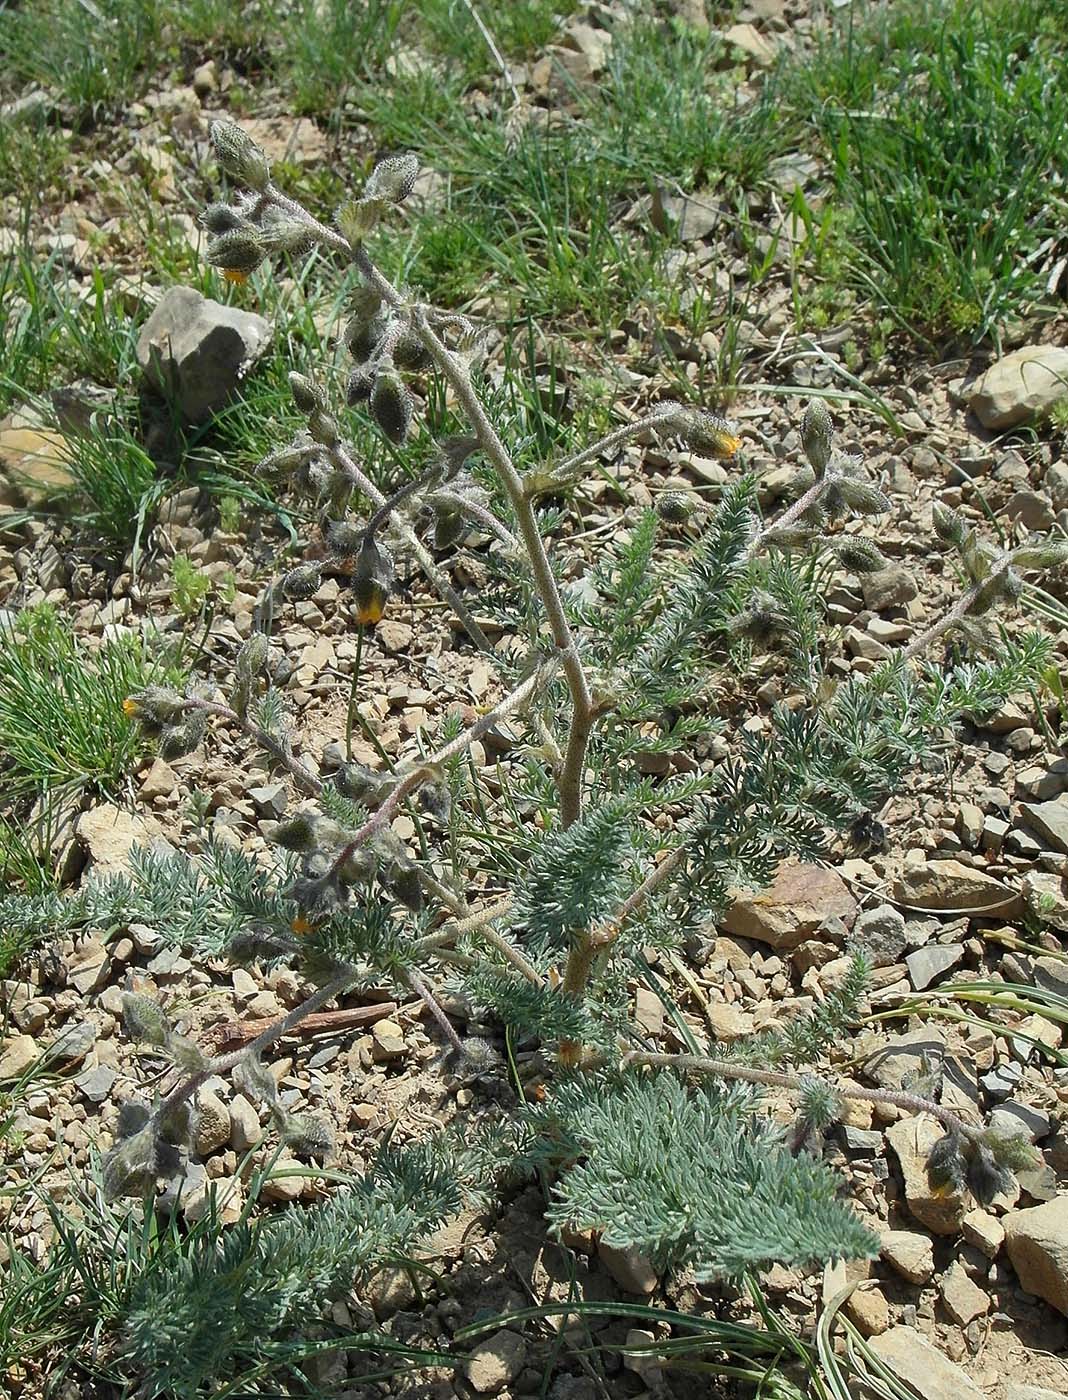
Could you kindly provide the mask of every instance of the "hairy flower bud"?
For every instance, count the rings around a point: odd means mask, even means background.
[[[336,211],[335,221],[340,232],[354,246],[360,244],[367,234],[373,230],[385,208],[383,200],[366,198],[348,201]]]
[[[194,751],[202,741],[206,732],[208,716],[202,711],[195,710],[188,713],[184,719],[164,728],[159,738],[159,754],[165,761],[170,762],[186,756]]]
[[[261,632],[254,632],[240,647],[235,662],[236,673],[242,680],[252,680],[261,673],[267,662],[270,644],[267,636]]]
[[[1022,546],[1013,551],[1012,560],[1017,567],[1024,569],[1048,569],[1058,567],[1068,562],[1068,539],[1059,538],[1046,540],[1040,543]]]
[[[997,1161],[989,1147],[979,1143],[974,1145],[968,1161],[966,1174],[968,1187],[978,1203],[986,1208],[997,1195],[1011,1191],[1014,1179],[1011,1172]]]
[[[326,407],[326,402],[321,389],[306,376],[295,371],[291,371],[288,376],[289,383],[295,404],[299,411],[309,415],[316,410],[323,411]]]
[[[273,844],[294,852],[309,852],[316,847],[316,824],[312,815],[305,812],[299,812],[289,819],[276,825],[270,838]]]
[[[321,566],[317,561],[296,566],[286,574],[282,582],[282,590],[286,598],[295,601],[300,601],[310,598],[318,591],[322,583]]]
[[[437,550],[443,550],[452,547],[462,539],[466,531],[466,522],[462,510],[456,505],[450,502],[441,502],[434,505],[434,545]]]
[[[391,775],[376,773],[365,765],[355,762],[349,762],[341,766],[334,775],[333,781],[339,792],[352,801],[361,803],[371,810],[377,809],[393,786],[395,781]]]
[[[309,431],[314,440],[323,446],[330,447],[336,446],[340,440],[338,425],[333,415],[317,408],[309,415],[308,424]]]
[[[414,155],[409,154],[385,159],[376,165],[364,188],[364,199],[382,201],[398,205],[412,193],[419,171],[418,160]]]
[[[215,120],[209,126],[209,135],[219,165],[228,176],[254,190],[261,191],[265,189],[270,179],[270,169],[265,153],[240,126],[228,120]]]
[[[408,857],[397,857],[380,871],[379,878],[386,889],[405,907],[416,914],[423,908],[423,894],[417,866]]]
[[[946,507],[939,502],[935,502],[932,511],[932,522],[936,533],[943,541],[958,547],[963,543],[967,532],[967,528],[964,522],[956,512]]]
[[[388,551],[371,536],[367,536],[364,540],[354,568],[352,585],[354,601],[356,606],[356,621],[361,625],[375,626],[384,613],[393,580],[393,563]]]
[[[313,1158],[321,1161],[333,1155],[335,1148],[335,1137],[332,1127],[323,1116],[306,1114],[287,1114],[283,1120],[282,1137],[285,1144],[290,1147],[298,1158]]]
[[[233,1085],[253,1103],[274,1103],[277,1099],[277,1084],[270,1071],[257,1054],[247,1053],[238,1061],[232,1072]]]
[[[818,399],[810,402],[802,419],[801,434],[802,447],[811,466],[820,475],[825,469],[830,459],[833,436],[833,424],[829,413],[823,401]]]
[[[871,573],[887,567],[887,561],[873,542],[867,539],[851,536],[842,536],[828,542],[845,568],[856,574]]]
[[[347,323],[344,334],[344,341],[347,349],[357,364],[363,364],[372,356],[384,337],[388,326],[388,320],[379,314],[369,319],[355,316]]]
[[[843,476],[835,480],[835,485],[845,504],[856,513],[862,515],[880,514],[889,511],[891,504],[889,498],[872,483],[852,477]]]
[[[731,424],[725,419],[710,411],[678,405],[664,422],[669,431],[679,434],[696,451],[710,454],[714,458],[725,460],[732,458],[741,447],[741,439],[734,434]]]
[[[131,1040],[161,1047],[165,1045],[171,1030],[169,1020],[156,1001],[146,995],[126,990],[122,996],[122,1014],[124,1027]]]
[[[404,441],[411,425],[413,414],[412,396],[397,373],[387,370],[376,375],[370,399],[370,412],[380,430],[392,442],[398,445]]]
[[[359,367],[350,373],[346,387],[346,402],[351,408],[366,402],[370,399],[375,377],[373,372],[363,367]]]
[[[175,692],[164,687],[150,686],[125,698],[121,707],[125,715],[140,722],[145,728],[154,727],[158,728],[179,718],[185,709],[185,700]]]
[[[422,811],[442,825],[448,822],[451,811],[451,796],[447,784],[442,781],[425,782],[419,790],[418,801]]]
[[[393,347],[393,358],[396,365],[403,370],[418,371],[425,369],[431,364],[431,355],[413,330],[406,329],[398,336]]]
[[[208,205],[202,212],[199,220],[203,228],[212,234],[219,235],[225,234],[237,229],[249,227],[249,222],[239,211],[232,206],[222,202],[216,202]]]
[[[661,494],[656,501],[655,508],[657,516],[667,524],[676,525],[686,524],[691,518],[693,513],[693,504],[690,498],[682,493],[673,491]]]
[[[937,1195],[947,1195],[960,1191],[964,1184],[964,1163],[959,1135],[954,1132],[948,1132],[933,1145],[928,1154],[926,1165],[927,1176],[931,1187]]]
[[[263,262],[267,253],[262,240],[255,230],[248,228],[239,228],[212,238],[207,245],[205,256],[206,262],[244,279]]]

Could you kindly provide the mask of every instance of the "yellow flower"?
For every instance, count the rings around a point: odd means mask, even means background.
[[[222,274],[224,279],[233,284],[240,285],[245,285],[249,280],[249,274],[234,268],[222,268]]]

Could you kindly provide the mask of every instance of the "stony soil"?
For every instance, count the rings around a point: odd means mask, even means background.
[[[849,935],[875,958],[870,1020],[833,1052],[832,1070],[844,1078],[895,1088],[926,1066],[942,1101],[968,1119],[988,1116],[1037,1142],[1044,1163],[985,1211],[966,1199],[934,1197],[919,1166],[931,1124],[855,1103],[825,1144],[859,1208],[884,1238],[883,1256],[869,1268],[823,1277],[775,1268],[763,1279],[770,1298],[803,1328],[843,1282],[860,1280],[844,1311],[922,1396],[1024,1400],[1026,1385],[1068,1394],[1068,1071],[1060,1068],[1061,1025],[997,1007],[984,1025],[902,1012],[914,994],[985,978],[1068,991],[1068,773],[1057,706],[1046,693],[1015,696],[981,726],[966,726],[944,769],[921,773],[880,812],[886,848],[839,853],[830,876],[790,865],[768,895],[739,898],[722,925],[657,967],[699,1038],[729,1041],[811,1006],[841,977]],[[859,370],[895,413],[900,432],[860,409],[837,411],[839,430],[890,492],[894,514],[876,529],[891,568],[865,580],[841,578],[828,594],[830,674],[866,673],[938,616],[958,586],[932,545],[931,506],[939,500],[979,523],[991,511],[1010,540],[1068,523],[1068,465],[1051,430],[999,437],[976,416],[1003,426],[1015,379],[991,408],[985,361],[929,365],[902,351],[901,359]],[[119,1103],[144,1089],[154,1068],[124,1039],[118,1017],[123,986],[156,992],[192,1036],[217,1044],[232,1023],[275,1017],[303,997],[303,982],[286,967],[266,975],[193,960],[138,925],[46,948],[3,987],[11,1021],[0,1059],[4,1081],[52,1047],[59,1072],[36,1085],[17,1116],[22,1151],[5,1166],[12,1187],[36,1179],[59,1199],[110,1137]],[[193,486],[167,500],[136,577],[101,558],[61,519],[36,519],[0,536],[0,603],[9,611],[50,600],[89,642],[151,622],[166,633],[191,625],[175,611],[168,560],[183,551],[215,580],[233,572],[234,603],[211,623],[202,669],[225,675],[283,537],[272,521],[246,517],[238,534],[221,534],[212,502]],[[742,1302],[575,1239],[573,1254],[544,1239],[538,1191],[528,1189],[489,1214],[461,1218],[423,1248],[438,1281],[417,1287],[399,1270],[334,1310],[337,1320],[376,1318],[404,1341],[445,1337],[482,1310],[567,1298],[651,1298],[685,1310],[746,1316]],[[457,1116],[482,1113],[509,1084],[456,1077],[443,1062],[436,1030],[416,1003],[397,1006],[357,1028],[287,1041],[272,1066],[285,1103],[320,1108],[339,1126],[338,1167],[359,1168],[388,1131],[401,1143]],[[70,882],[122,865],[135,841],[197,848],[190,794],[206,793],[216,836],[255,852],[294,794],[226,732],[213,732],[201,751],[172,765],[146,757],[120,804],[87,803],[56,849]],[[453,706],[482,707],[501,694],[491,659],[476,654],[416,575],[395,599],[366,656],[363,714],[390,758],[410,756]],[[356,642],[346,592],[330,576],[280,635],[303,758],[322,766],[340,735]],[[713,502],[731,467],[641,442],[605,464],[627,494],[623,509],[595,478],[588,485],[572,578],[580,578],[602,540],[670,487]],[[157,193],[198,238],[176,184],[185,155],[220,105],[226,75],[200,73],[199,82],[155,92],[131,118],[115,173],[158,159]],[[202,1099],[198,1143],[178,1208],[195,1219],[212,1181],[234,1215],[244,1196],[239,1160],[262,1141],[251,1164],[269,1160],[275,1149],[253,1106],[220,1080]],[[786,270],[752,310],[747,357],[752,380],[828,386],[859,326],[843,325],[810,339],[791,333]],[[555,1340],[551,1329],[502,1332],[479,1348],[465,1376],[441,1375],[395,1391],[409,1395],[536,1395]],[[621,1353],[629,1327],[609,1320],[593,1327],[606,1352],[607,1387],[564,1342],[550,1394],[558,1398],[707,1394],[706,1383]],[[795,408],[777,396],[743,388],[731,409],[767,510],[788,499],[799,474]],[[106,211],[105,182],[41,213],[39,244],[88,277],[90,228],[121,261],[126,233]],[[17,412],[0,425],[1,492],[11,505],[55,469],[55,452],[30,414]],[[634,325],[610,347],[622,385],[620,422],[662,393],[646,327]],[[40,1258],[52,1226],[34,1194],[17,1189],[0,1200],[16,1248]],[[311,122],[272,117],[256,132],[309,161],[327,154],[327,137]],[[730,238],[715,221],[677,250],[699,276],[730,255]],[[482,540],[474,536],[444,563],[477,614]],[[682,1048],[658,998],[636,988],[636,1012],[646,1033],[668,1049]],[[267,1202],[317,1198],[329,1186],[315,1177],[284,1176],[284,1156],[263,1195]],[[764,2],[742,16],[764,43],[784,37],[783,10]],[[750,697],[752,725],[762,725],[783,684],[770,670]],[[507,734],[494,746],[475,745],[475,762],[489,769],[519,755]],[[695,376],[717,347],[682,344]],[[131,290],[131,315],[154,301],[151,285]],[[321,1380],[343,1376],[344,1359],[327,1357]],[[1058,347],[1064,328],[1045,324],[1040,343]],[[1010,632],[1045,623],[1024,615],[1005,619]],[[1058,658],[1068,656],[1068,629],[1056,636]],[[375,749],[358,740],[357,755],[377,763]],[[726,756],[715,750],[695,760],[706,768]],[[39,1376],[11,1380],[32,1395]]]

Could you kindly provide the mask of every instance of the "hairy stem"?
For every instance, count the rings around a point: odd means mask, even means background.
[[[943,616],[912,641],[899,654],[899,660],[907,662],[923,652],[926,648],[967,616],[982,588],[992,579],[1005,572],[1011,562],[1011,552],[1005,552],[991,562],[988,577],[979,583],[973,584]]]
[[[710,1074],[725,1079],[801,1091],[814,1080],[814,1076],[759,1069],[705,1056],[631,1051],[623,1055],[621,1065],[673,1068],[688,1073]],[[940,1105],[915,1094],[854,1086],[841,1087],[825,1081],[829,1091],[840,1098],[893,1105],[917,1113],[927,1113],[939,1120],[949,1129],[965,1138],[974,1139],[980,1136],[980,1130],[964,1122],[954,1113]]]
[[[158,1105],[153,1116],[156,1122],[163,1120],[194,1093],[211,1077],[224,1074],[235,1067],[243,1057],[257,1055],[330,1001],[344,993],[356,981],[356,974],[349,968],[314,992],[303,1002],[284,1017],[272,1023],[246,1047],[214,1059],[179,1083]]]

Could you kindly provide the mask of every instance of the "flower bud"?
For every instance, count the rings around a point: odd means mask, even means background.
[[[213,266],[219,267],[226,273],[232,273],[241,278],[245,278],[263,262],[266,254],[262,241],[256,232],[250,229],[238,229],[213,238],[209,241],[205,254],[206,261]]]
[[[387,318],[377,314],[369,318],[355,313],[346,325],[343,338],[347,349],[354,360],[359,364],[366,362],[373,354],[385,334],[388,324]]]
[[[335,221],[340,232],[351,244],[358,245],[375,227],[385,207],[383,202],[377,199],[364,198],[357,200],[350,200],[336,212]]]
[[[340,793],[352,801],[361,803],[371,810],[377,809],[394,784],[393,778],[387,774],[376,773],[365,765],[355,762],[350,762],[341,766],[334,775],[334,783]]]
[[[210,203],[202,212],[199,220],[203,228],[214,235],[222,235],[240,228],[249,228],[249,222],[241,213],[232,206],[222,202]]]
[[[251,680],[260,674],[267,662],[270,644],[267,636],[261,632],[255,632],[243,643],[238,652],[235,663],[236,674],[243,680]]]
[[[434,545],[437,550],[443,550],[452,547],[462,539],[466,531],[466,523],[464,515],[458,506],[448,502],[443,502],[434,506]]]
[[[408,857],[398,857],[380,872],[380,880],[387,890],[405,907],[414,913],[420,912],[423,906],[423,898],[422,887],[417,867]]]
[[[323,522],[322,527],[323,539],[327,549],[336,556],[347,557],[355,556],[362,545],[365,534],[365,527],[346,521],[329,519]]]
[[[321,390],[307,377],[295,371],[291,371],[288,376],[289,383],[295,404],[299,411],[309,414],[316,410],[324,410],[327,406]]]
[[[308,1114],[287,1114],[283,1120],[282,1137],[285,1144],[290,1147],[296,1157],[323,1160],[333,1155],[335,1148],[334,1130],[323,1116]]]
[[[321,445],[328,447],[336,446],[339,441],[339,431],[337,423],[333,415],[317,408],[309,416],[308,425],[312,438]]]
[[[295,601],[301,601],[312,597],[319,589],[322,583],[321,566],[317,561],[296,566],[286,574],[282,582],[282,590],[286,598]]]
[[[406,438],[413,416],[413,404],[411,395],[398,374],[388,370],[376,375],[370,399],[370,412],[380,430],[393,443],[399,445]]]
[[[684,525],[691,519],[693,512],[693,503],[685,494],[678,492],[666,492],[657,497],[655,507],[656,513],[660,520],[671,525]]]
[[[144,726],[159,726],[176,720],[184,712],[185,702],[177,693],[164,687],[150,686],[125,698],[122,704],[123,713],[129,718],[135,719]]]
[[[287,821],[276,824],[270,839],[274,844],[292,852],[311,852],[316,846],[316,824],[311,814],[299,812]]]
[[[836,479],[835,485],[842,499],[848,507],[858,514],[863,515],[881,514],[889,511],[891,504],[889,498],[872,483],[852,477],[843,476]]]
[[[1050,539],[1037,544],[1026,545],[1014,550],[1012,557],[1013,563],[1018,567],[1024,569],[1045,569],[1056,568],[1068,562],[1068,539]]]
[[[389,553],[369,535],[364,541],[356,561],[353,576],[353,595],[356,606],[356,620],[361,625],[375,626],[384,613],[393,579],[393,564]]]
[[[964,522],[956,512],[946,507],[939,502],[935,502],[932,509],[932,521],[936,534],[945,542],[959,547],[963,543],[967,530]]]
[[[219,165],[228,176],[254,190],[261,191],[265,189],[270,179],[270,168],[264,152],[240,126],[228,120],[215,120],[209,126],[209,134]]]
[[[935,1142],[928,1154],[926,1168],[929,1184],[936,1195],[943,1196],[959,1192],[964,1184],[964,1165],[959,1136],[954,1132],[948,1132]]]
[[[350,407],[354,407],[369,400],[374,382],[374,374],[362,366],[350,372],[346,387],[346,402]]]
[[[849,536],[842,536],[830,542],[832,548],[845,568],[856,574],[865,574],[874,572],[887,567],[887,561],[871,540]]]
[[[408,371],[420,371],[430,366],[432,360],[429,352],[413,330],[408,329],[401,332],[393,346],[393,359],[397,366]]]
[[[232,1076],[235,1087],[252,1102],[273,1104],[277,1099],[277,1084],[269,1069],[256,1054],[245,1054],[234,1067]]]
[[[167,1017],[155,1000],[140,993],[125,991],[122,996],[122,1014],[124,1027],[131,1040],[161,1047],[166,1044],[171,1028]]]
[[[186,756],[194,751],[202,741],[206,732],[208,716],[202,711],[191,711],[182,721],[165,727],[159,739],[159,754],[165,761],[171,762]]]
[[[802,447],[810,464],[818,474],[824,471],[830,459],[833,436],[833,425],[828,411],[822,400],[817,399],[810,402],[802,419],[801,434]]]
[[[741,439],[734,434],[730,422],[718,415],[706,410],[680,406],[667,423],[670,429],[680,434],[692,448],[721,460],[731,459],[741,447]]]
[[[419,171],[418,159],[413,155],[409,154],[385,159],[376,165],[364,189],[364,198],[398,205],[412,193]]]

